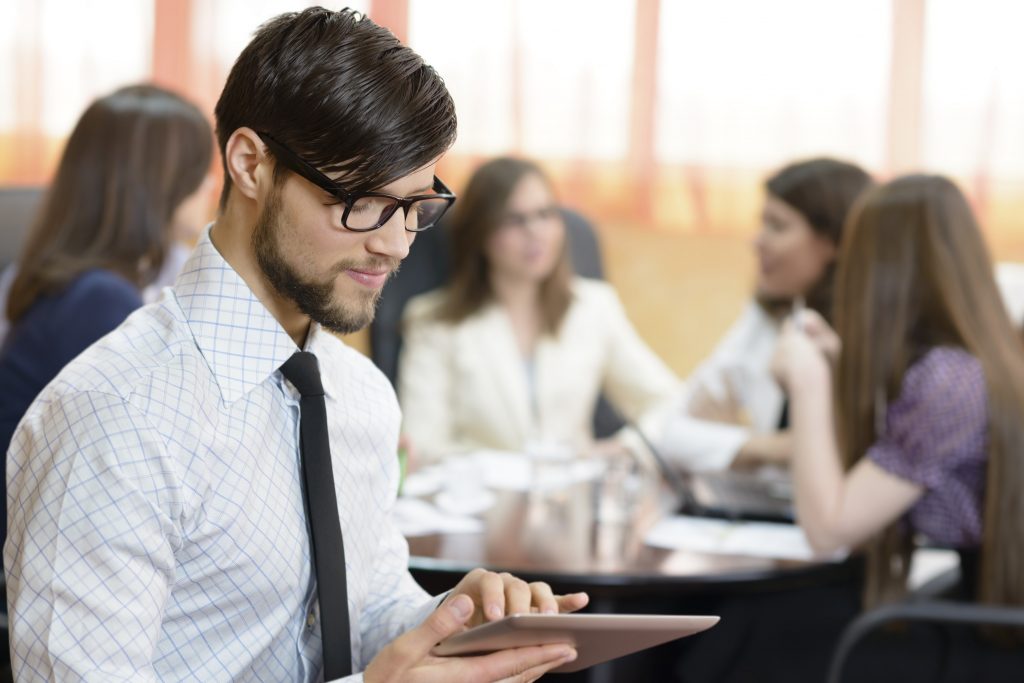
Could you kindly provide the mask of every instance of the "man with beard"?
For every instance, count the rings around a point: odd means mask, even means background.
[[[398,405],[388,382],[371,364],[334,337],[368,324],[383,284],[407,254],[416,231],[429,228],[454,199],[433,171],[455,136],[453,101],[437,74],[386,31],[356,14],[313,9],[280,16],[262,27],[232,69],[215,112],[226,178],[220,213],[163,301],[142,309],[72,362],[36,400],[13,438],[9,455],[10,533],[4,556],[10,605],[13,665],[17,680],[174,681],[178,680],[310,681],[345,678],[368,681],[528,681],[576,656],[564,645],[514,649],[474,658],[436,658],[428,654],[435,643],[471,624],[513,612],[573,610],[585,605],[585,595],[553,596],[549,587],[476,569],[442,599],[427,596],[407,573],[408,546],[388,519],[397,489]]]

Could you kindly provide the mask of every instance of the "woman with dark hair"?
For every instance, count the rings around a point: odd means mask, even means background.
[[[1024,545],[1024,365],[1020,343],[999,296],[986,246],[965,197],[948,179],[932,176],[905,176],[870,192],[852,213],[840,253],[835,302],[835,333],[820,315],[808,312],[783,328],[772,368],[790,394],[794,439],[793,468],[797,517],[812,546],[822,552],[868,544],[867,605],[888,601],[905,589],[911,534],[922,534],[933,542],[961,550],[965,591],[985,602],[1024,605],[1020,560]]]
[[[476,171],[455,206],[451,227],[453,273],[447,288],[414,298],[406,307],[403,352],[400,360],[399,387],[407,437],[425,460],[481,448],[521,451],[535,444],[554,444],[578,452],[637,452],[641,447],[627,431],[595,445],[591,421],[598,396],[603,392],[630,421],[640,420],[670,400],[679,385],[674,375],[642,341],[629,322],[614,290],[606,283],[574,277],[567,252],[565,228],[550,181],[536,163],[504,157],[485,164]]]
[[[843,222],[857,197],[872,183],[867,173],[852,164],[826,157],[791,163],[766,180],[761,228],[755,242],[759,268],[755,297],[713,352],[688,378],[676,410],[651,437],[674,463],[692,470],[717,470],[736,464],[785,461],[791,452],[785,394],[771,375],[770,364],[783,318],[795,307],[805,306],[831,320],[832,285]]]
[[[77,122],[63,153],[56,175],[19,259],[6,303],[6,316],[12,325],[0,348],[0,450],[5,454],[15,427],[35,397],[71,359],[114,328],[143,303],[141,291],[152,283],[166,262],[175,235],[194,223],[205,208],[203,186],[211,164],[213,139],[210,124],[195,106],[174,94],[155,86],[137,85],[121,89],[92,103]]]

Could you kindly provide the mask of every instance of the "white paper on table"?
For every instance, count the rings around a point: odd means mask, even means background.
[[[547,460],[534,458],[522,453],[492,450],[480,450],[466,456],[476,470],[481,473],[483,484],[492,490],[515,491],[522,492],[539,489],[556,489],[599,478],[603,470],[603,463],[596,459],[577,458],[566,460],[551,459]],[[543,476],[539,480],[535,475],[535,466],[543,467]]]
[[[683,516],[671,516],[661,520],[646,534],[645,541],[650,546],[673,550],[684,550],[712,554],[722,554],[797,560],[841,560],[848,554],[844,551],[832,557],[824,558],[815,555],[800,527],[792,524],[735,521]]]
[[[478,450],[464,456],[466,462],[471,464],[472,469],[477,473],[481,485],[494,490],[519,491],[526,491],[530,490],[532,472],[528,458],[523,454],[515,452],[492,450]]]
[[[402,485],[402,495],[417,497],[433,495],[444,485],[444,473],[440,466],[431,466],[411,473],[406,477]]]
[[[398,499],[392,513],[392,520],[404,536],[419,536],[440,533],[478,533],[483,531],[483,523],[478,519],[469,516],[448,514],[440,510],[429,502],[415,498],[403,497]]]

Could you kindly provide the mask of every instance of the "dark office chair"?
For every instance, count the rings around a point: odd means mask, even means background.
[[[0,683],[8,683],[13,680],[13,674],[11,669],[9,635],[9,619],[7,611],[6,596],[6,579],[0,571],[0,597],[3,603],[3,610],[0,614]]]
[[[955,569],[931,581],[902,602],[873,609],[860,615],[844,629],[833,653],[827,679],[827,683],[854,683],[861,680],[881,681],[881,675],[890,675],[889,680],[961,681],[969,679],[979,681],[1000,680],[1020,680],[1024,657],[1019,650],[1011,650],[986,641],[977,631],[977,627],[1009,627],[1024,630],[1024,608],[992,606],[945,599],[959,584],[959,569]],[[911,629],[929,626],[932,639],[923,647]],[[862,677],[850,676],[853,662],[860,662]],[[955,651],[966,657],[965,661],[951,662]],[[895,624],[907,625],[903,630],[890,631]],[[865,650],[863,658],[850,656],[861,649]],[[960,637],[954,641],[954,632],[957,628]]]
[[[33,222],[45,192],[43,187],[9,187],[0,189],[0,269],[17,260],[26,235]]]
[[[413,297],[446,284],[450,269],[449,241],[446,227],[443,223],[418,235],[409,255],[403,262],[399,271],[385,286],[373,321],[370,327],[370,343],[371,357],[392,383],[397,386],[398,362],[401,349],[401,318],[406,303]],[[587,219],[575,211],[562,208],[570,257],[577,275],[595,279],[603,279],[604,272],[599,244],[595,232]],[[597,407],[594,420],[595,435],[599,438],[610,436],[624,424],[602,397]]]
[[[45,192],[45,187],[2,187],[0,191],[0,271],[18,259],[27,233],[34,221]],[[6,583],[0,570],[0,594],[4,607],[0,615],[0,683],[13,680],[10,668],[8,618],[6,610]]]

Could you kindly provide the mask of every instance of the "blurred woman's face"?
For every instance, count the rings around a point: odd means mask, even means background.
[[[757,287],[759,294],[770,299],[788,299],[805,295],[820,280],[829,264],[835,260],[837,248],[830,240],[814,231],[804,216],[794,208],[776,197],[767,195],[763,209],[761,229],[755,241],[759,267]]]
[[[565,236],[564,224],[554,197],[546,181],[538,175],[530,173],[521,179],[511,193],[501,222],[486,244],[485,253],[493,276],[523,281],[540,283],[552,273],[558,263],[562,253]]]

